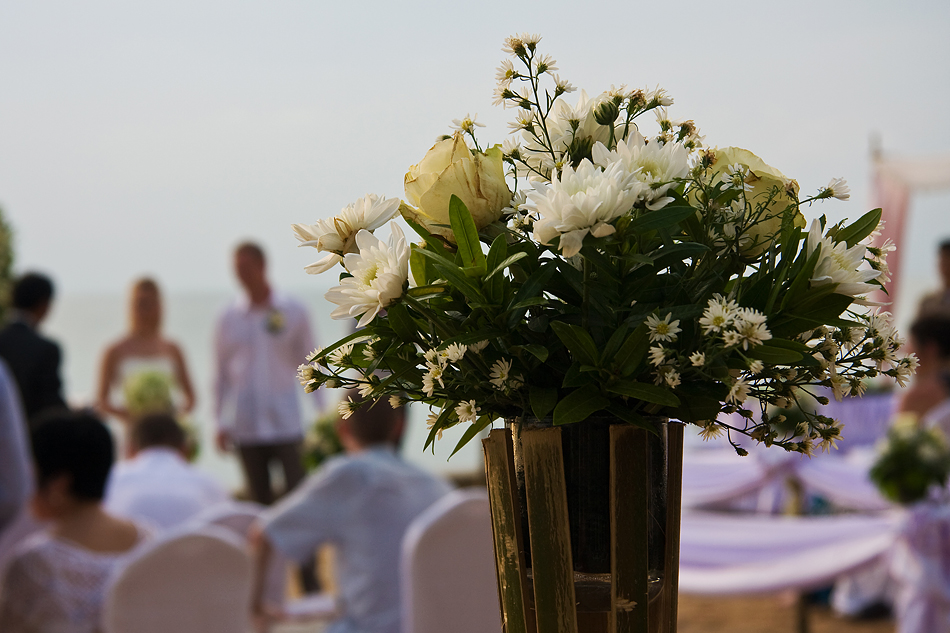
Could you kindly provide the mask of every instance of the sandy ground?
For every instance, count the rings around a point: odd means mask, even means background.
[[[678,633],[798,633],[796,607],[784,596],[723,598],[688,596],[680,596]],[[892,620],[882,620],[855,622],[838,618],[826,608],[810,607],[808,613],[809,633],[894,633],[895,627]],[[272,633],[321,633],[326,629],[324,624],[287,624],[274,628]]]

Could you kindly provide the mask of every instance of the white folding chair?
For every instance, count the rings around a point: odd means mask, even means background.
[[[289,560],[278,552],[274,550],[264,583],[264,601],[267,605],[283,611],[289,619],[306,621],[332,619],[338,616],[336,599],[332,594],[325,592],[292,600],[287,598],[287,585]],[[253,502],[227,502],[213,506],[194,519],[194,524],[218,526],[229,530],[242,539],[246,539],[250,529],[266,507]]]
[[[403,540],[401,559],[402,609],[403,633],[483,633],[502,630],[496,581],[490,513],[487,493],[481,489],[455,490],[436,502],[411,523]]]
[[[250,630],[250,598],[252,575],[252,564],[243,542],[228,531],[214,525],[173,532],[146,546],[118,570],[108,589],[103,609],[103,632],[110,633],[242,633]]]

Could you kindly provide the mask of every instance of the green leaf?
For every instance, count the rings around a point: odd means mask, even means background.
[[[767,342],[760,345],[754,346],[747,351],[746,355],[751,358],[759,360],[772,365],[789,365],[798,363],[802,360],[803,354],[793,350],[771,345]]]
[[[630,229],[639,232],[643,232],[665,228],[670,228],[691,216],[696,214],[696,209],[690,206],[670,206],[654,211],[645,213],[631,222]]]
[[[676,395],[667,389],[648,383],[642,383],[629,380],[618,380],[607,385],[605,389],[613,393],[664,406],[674,407],[679,406],[680,400]]]
[[[462,447],[470,441],[481,431],[491,424],[492,420],[491,416],[486,415],[476,418],[478,419],[467,428],[449,457],[450,458],[456,454]]]
[[[582,387],[565,396],[555,407],[553,421],[555,425],[571,424],[582,421],[592,414],[607,407],[610,403],[598,390]]]
[[[608,412],[620,419],[628,423],[651,432],[658,435],[658,430],[654,424],[629,407],[616,403],[612,403],[607,409]]]
[[[706,245],[692,242],[687,242],[661,248],[649,254],[654,260],[654,267],[659,270],[667,267],[674,263],[678,263],[684,260],[707,252],[709,249]]]
[[[514,329],[523,318],[529,306],[535,305],[534,301],[539,298],[543,298],[544,289],[549,279],[557,269],[554,264],[547,264],[542,266],[537,270],[523,283],[511,302],[506,324],[509,329]]]
[[[421,236],[429,247],[435,252],[452,261],[452,253],[446,247],[445,243],[439,238],[434,236],[423,227],[414,221],[403,216],[403,218],[415,232]]]
[[[625,340],[629,328],[628,324],[624,323],[613,332],[601,355],[601,364],[605,366],[611,362],[622,344]]]
[[[783,310],[794,300],[798,300],[802,294],[808,290],[810,284],[810,280],[820,256],[821,246],[817,245],[813,253],[806,259],[803,267],[797,274],[791,285],[785,294],[782,300],[781,307]],[[801,253],[804,257],[805,252]]]
[[[430,430],[425,443],[423,451],[426,450],[429,446],[433,444],[437,436],[439,430],[442,430],[453,417],[457,419],[453,409],[450,407],[446,407],[440,414]]]
[[[433,285],[418,286],[409,289],[406,293],[409,296],[413,298],[423,300],[432,298],[446,294],[449,290],[448,284],[435,284]]]
[[[435,252],[413,246],[414,251],[419,252],[432,261],[438,272],[445,277],[448,282],[470,299],[484,302],[485,298],[480,289],[465,275],[460,267]]]
[[[649,345],[649,339],[647,333],[648,329],[645,323],[641,323],[627,338],[615,357],[617,361],[614,368],[622,375],[627,376],[634,372],[643,360],[647,352]]]
[[[579,326],[557,321],[553,321],[551,327],[555,333],[576,360],[585,365],[597,365],[599,355],[596,344],[588,332]]]
[[[516,350],[520,349],[530,353],[543,363],[547,360],[549,353],[547,348],[538,344],[523,344],[525,345],[512,346],[511,349]]]
[[[536,418],[542,419],[549,415],[557,404],[558,400],[558,391],[554,388],[547,388],[531,385],[529,388],[529,399],[532,411]]]
[[[527,256],[527,253],[523,252],[517,252],[507,258],[496,267],[486,276],[486,280],[501,272],[519,260]]]
[[[846,241],[848,248],[852,247],[870,235],[877,227],[880,221],[882,214],[882,208],[876,208],[866,213],[860,218],[850,225],[838,231],[835,237],[835,242]]]
[[[426,271],[428,260],[422,255],[418,253],[416,249],[412,249],[410,253],[409,262],[413,277],[417,283],[424,284],[428,283],[428,276]]]
[[[471,215],[466,206],[454,193],[450,198],[449,209],[449,216],[451,227],[455,237],[462,263],[462,268],[473,268],[479,270],[479,276],[484,274],[487,267],[485,257],[481,249],[481,245],[476,227]]]
[[[417,340],[418,330],[415,323],[409,314],[405,304],[398,302],[387,307],[387,317],[390,325],[397,336],[405,342],[413,342]]]

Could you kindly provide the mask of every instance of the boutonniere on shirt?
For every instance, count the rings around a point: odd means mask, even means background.
[[[284,329],[286,324],[284,315],[280,311],[273,307],[268,313],[265,327],[268,332],[275,335],[280,333]]]

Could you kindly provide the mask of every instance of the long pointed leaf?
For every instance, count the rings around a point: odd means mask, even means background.
[[[465,204],[453,193],[449,205],[449,216],[452,230],[454,234],[464,268],[476,268],[483,276],[486,269],[486,259],[481,249],[481,245],[475,225],[471,215]]]
[[[594,413],[605,408],[610,404],[609,400],[600,394],[597,390],[583,387],[569,394],[555,406],[553,421],[555,425],[571,424],[582,421]]]

